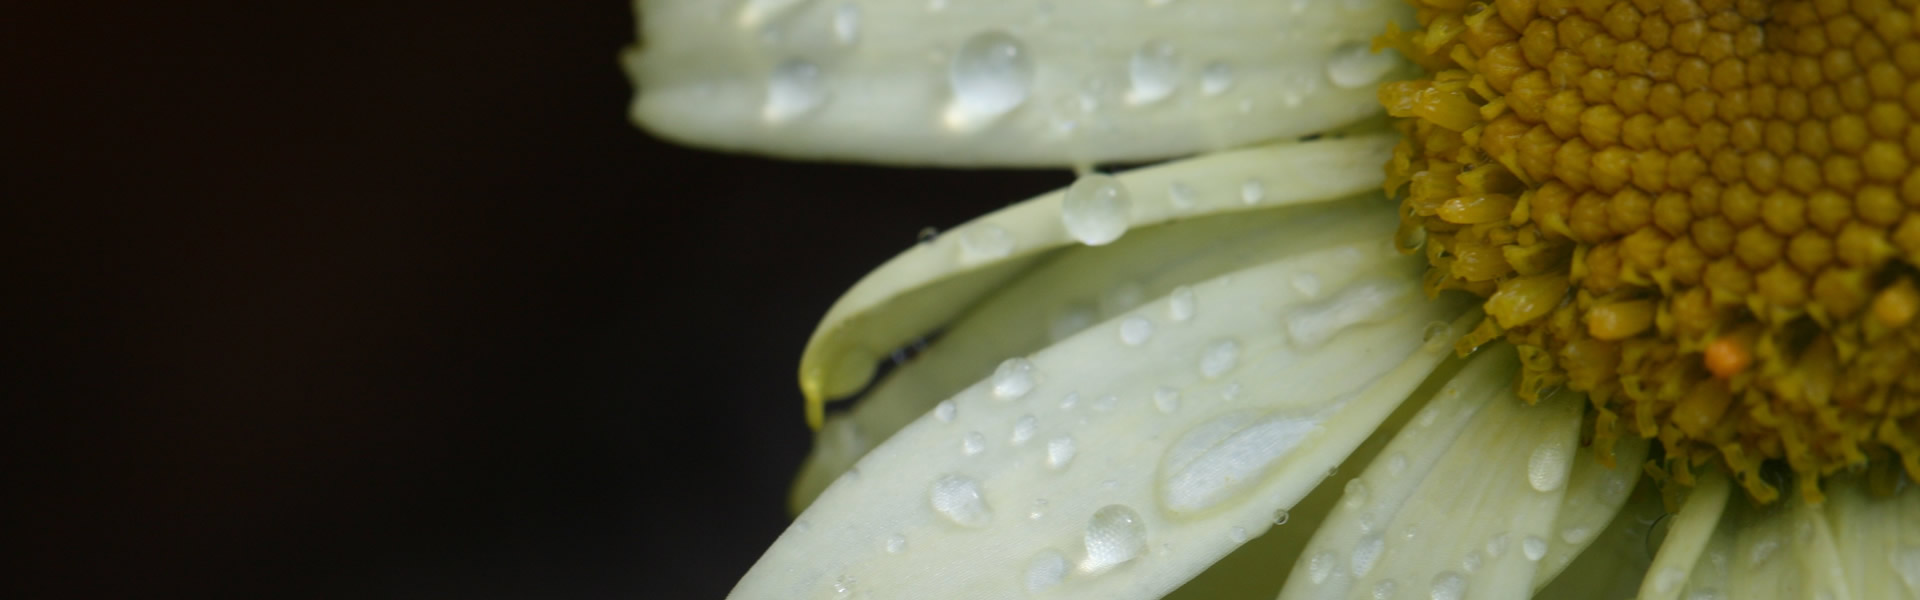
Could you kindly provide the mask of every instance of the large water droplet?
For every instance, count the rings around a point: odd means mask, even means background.
[[[1534,448],[1529,459],[1527,476],[1530,484],[1536,491],[1549,492],[1560,489],[1565,483],[1569,475],[1570,467],[1570,454],[1564,442],[1556,438],[1541,443]]]
[[[1072,460],[1076,453],[1076,447],[1072,438],[1067,436],[1052,439],[1048,442],[1046,462],[1049,467],[1056,470],[1065,468]]]
[[[1320,426],[1320,420],[1312,417],[1277,414],[1259,416],[1249,411],[1238,411],[1215,418],[1188,431],[1169,447],[1160,469],[1160,493],[1163,504],[1173,512],[1197,512],[1217,505],[1223,501],[1251,490],[1261,479],[1269,467],[1284,457]]]
[[[974,35],[963,42],[948,66],[948,81],[955,99],[946,116],[949,126],[970,127],[1003,114],[1019,106],[1029,98],[1035,73],[1033,58],[1020,40],[1005,32],[991,31]]]
[[[1032,390],[1035,385],[1032,363],[1025,358],[1012,358],[1004,361],[998,366],[990,378],[992,396],[1002,400],[1015,400],[1023,397]]]
[[[982,490],[976,481],[965,476],[949,474],[937,479],[930,488],[930,501],[933,508],[940,514],[955,523],[966,527],[977,528],[984,528],[991,522],[992,516],[991,511],[984,500]]]
[[[836,7],[832,17],[832,28],[835,39],[842,44],[852,44],[858,41],[861,21],[861,8],[855,4],[847,3]]]
[[[1357,543],[1352,553],[1351,562],[1351,572],[1355,578],[1364,577],[1371,571],[1384,551],[1384,539],[1380,531],[1363,536]]]
[[[1232,68],[1223,62],[1212,62],[1203,67],[1201,75],[1201,92],[1208,96],[1215,96],[1223,93],[1232,87],[1234,78]]]
[[[1218,377],[1236,368],[1241,346],[1237,340],[1225,339],[1211,342],[1203,349],[1199,364],[1202,375],[1210,379]]]
[[[1060,552],[1052,550],[1045,550],[1038,554],[1030,561],[1025,575],[1026,587],[1029,592],[1037,592],[1054,586],[1060,583],[1067,574],[1069,567],[1068,561]]]
[[[1265,199],[1265,187],[1263,182],[1257,179],[1250,179],[1242,183],[1241,190],[1241,198],[1243,203],[1249,205],[1257,204]]]
[[[1433,580],[1430,594],[1431,600],[1460,600],[1464,596],[1467,585],[1466,579],[1458,573],[1449,571],[1437,574]]]
[[[1119,336],[1121,341],[1128,346],[1138,346],[1147,342],[1151,337],[1154,331],[1154,327],[1151,321],[1143,317],[1136,316],[1124,319],[1119,325]]]
[[[1374,53],[1367,42],[1356,41],[1347,43],[1336,49],[1330,58],[1326,68],[1329,79],[1337,86],[1344,88],[1355,88],[1374,84],[1394,68],[1396,61],[1389,52]]]
[[[1132,560],[1139,555],[1146,542],[1146,529],[1144,521],[1133,509],[1123,505],[1109,505],[1097,510],[1090,519],[1084,537],[1087,557],[1083,568],[1089,571],[1099,571]]]
[[[979,224],[964,228],[959,232],[960,238],[961,259],[963,263],[974,263],[1006,257],[1010,254],[1015,247],[1016,242],[1011,232],[999,226],[990,224]]]
[[[1315,584],[1322,584],[1328,579],[1336,565],[1337,558],[1331,551],[1321,551],[1310,557],[1308,564],[1308,573],[1311,581]]]
[[[768,81],[767,97],[761,113],[765,120],[775,123],[784,122],[813,111],[824,104],[828,96],[827,88],[822,79],[821,69],[813,63],[803,59],[791,59],[780,64],[774,69]]]
[[[1105,245],[1118,239],[1128,231],[1131,218],[1131,198],[1128,189],[1116,178],[1101,174],[1090,174],[1078,178],[1067,190],[1061,204],[1061,220],[1067,231],[1082,243],[1091,246]]]
[[[984,435],[977,431],[972,431],[965,434],[962,439],[962,449],[963,455],[970,456],[976,455],[985,450],[985,439]]]
[[[1162,386],[1156,389],[1153,396],[1153,400],[1155,405],[1161,412],[1170,414],[1178,410],[1180,406],[1180,395],[1178,391],[1172,388]]]
[[[1173,45],[1164,41],[1152,41],[1136,50],[1129,63],[1129,72],[1131,87],[1127,98],[1128,102],[1136,104],[1148,104],[1160,101],[1171,95],[1176,88],[1179,71],[1179,55]]]
[[[1545,556],[1548,546],[1546,540],[1538,536],[1528,535],[1522,542],[1522,550],[1525,557],[1530,561],[1538,561]]]
[[[1391,280],[1373,280],[1349,286],[1334,297],[1324,302],[1297,310],[1287,318],[1287,332],[1295,343],[1304,348],[1317,347],[1347,328],[1392,317],[1397,301],[1409,295],[1414,289],[1413,283],[1396,278]]]
[[[1193,290],[1186,286],[1181,286],[1174,289],[1169,296],[1168,305],[1168,315],[1172,320],[1180,322],[1191,320],[1194,316],[1197,302],[1196,296]]]
[[[1034,435],[1037,428],[1037,419],[1034,415],[1028,414],[1022,416],[1015,421],[1010,437],[1010,442],[1015,445],[1020,445],[1031,439]]]

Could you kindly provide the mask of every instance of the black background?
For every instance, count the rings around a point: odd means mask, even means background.
[[[793,375],[806,335],[838,294],[929,226],[943,227],[1067,181],[1066,173],[965,173],[786,163],[683,149],[654,140],[625,123],[630,88],[614,61],[634,30],[624,2],[456,2],[8,3],[0,22],[0,239],[6,246],[3,431],[6,453],[0,538],[17,549],[0,583],[4,597],[199,597],[720,598],[785,524],[783,491],[808,442]]]

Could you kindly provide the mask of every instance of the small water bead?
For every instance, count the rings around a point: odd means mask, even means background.
[[[1364,577],[1371,571],[1384,551],[1384,537],[1377,532],[1362,537],[1354,548],[1351,559],[1351,573],[1356,578]]]
[[[1128,346],[1138,346],[1147,342],[1151,337],[1154,331],[1153,323],[1144,317],[1135,316],[1124,319],[1119,325],[1119,336],[1121,341]]]
[[[1385,579],[1375,583],[1371,591],[1373,600],[1391,600],[1397,592],[1397,583],[1391,579]]]
[[[1308,574],[1311,581],[1315,584],[1323,584],[1330,576],[1338,559],[1331,551],[1321,551],[1310,557],[1308,564]]]
[[[952,422],[957,414],[957,409],[955,404],[950,399],[939,403],[934,410],[934,414],[937,419],[942,422]]]
[[[999,226],[990,224],[980,224],[964,228],[960,232],[960,255],[963,263],[975,263],[1002,258],[1010,255],[1015,247],[1016,242],[1011,232]]]
[[[887,538],[885,542],[885,550],[888,554],[892,554],[896,555],[901,554],[906,550],[907,544],[907,539],[902,535],[896,534]]]
[[[847,597],[852,595],[856,588],[857,579],[848,575],[842,575],[837,577],[833,585],[835,592],[842,597]]]
[[[965,456],[972,456],[981,453],[985,448],[985,436],[976,430],[965,434],[962,439],[962,451]]]
[[[1243,527],[1231,527],[1228,533],[1228,538],[1232,543],[1239,544],[1247,542],[1250,538],[1247,530]]]
[[[1264,183],[1257,179],[1250,179],[1242,183],[1240,195],[1243,203],[1249,205],[1257,204],[1264,200],[1266,193]]]
[[[1046,499],[1035,499],[1029,511],[1028,516],[1029,520],[1038,520],[1044,517],[1049,503]]]
[[[1131,223],[1131,194],[1124,184],[1112,176],[1095,173],[1078,177],[1066,192],[1061,204],[1061,223],[1073,237],[1088,246],[1101,246],[1112,242],[1125,235]]]
[[[1397,61],[1391,54],[1384,52],[1373,52],[1369,43],[1360,41],[1345,43],[1334,51],[1327,64],[1327,75],[1334,85],[1343,88],[1358,88],[1376,83],[1396,66]]]
[[[804,519],[800,519],[793,522],[790,526],[793,531],[797,533],[803,533],[808,532],[811,528],[811,523]]]
[[[1221,62],[1213,62],[1204,66],[1201,73],[1201,90],[1204,95],[1215,96],[1222,94],[1232,87],[1234,80],[1233,69],[1228,65]]]
[[[1070,392],[1061,399],[1059,406],[1062,410],[1071,410],[1078,404],[1079,396],[1076,392]]]
[[[1132,560],[1138,556],[1146,544],[1146,530],[1143,518],[1132,509],[1123,505],[1108,505],[1097,510],[1089,520],[1084,538],[1087,558],[1083,568],[1089,571],[1099,571]]]
[[[1068,560],[1060,553],[1053,550],[1045,550],[1034,557],[1029,563],[1025,576],[1025,584],[1028,592],[1038,592],[1059,584],[1065,577],[1069,569]]]
[[[1483,559],[1481,555],[1474,552],[1470,552],[1462,559],[1461,566],[1463,571],[1470,574],[1476,571],[1482,565]]]
[[[858,42],[861,19],[861,8],[855,4],[847,3],[836,7],[832,16],[832,31],[837,42],[848,45]]]
[[[1511,533],[1502,533],[1489,539],[1486,545],[1486,551],[1488,555],[1494,558],[1499,558],[1506,552],[1510,545]]]
[[[1033,437],[1037,428],[1037,419],[1034,415],[1028,414],[1022,416],[1015,421],[1010,437],[1010,442],[1015,445],[1022,445]]]
[[[1134,52],[1129,63],[1129,76],[1131,85],[1126,101],[1133,104],[1151,104],[1165,99],[1176,90],[1180,64],[1180,55],[1171,43],[1156,40],[1145,44]]]
[[[1197,300],[1195,293],[1189,286],[1178,286],[1171,292],[1168,302],[1168,314],[1171,319],[1177,322],[1183,322],[1191,320],[1195,315]]]
[[[768,79],[767,96],[761,115],[768,122],[781,123],[816,110],[828,99],[828,88],[822,80],[821,69],[812,62],[802,59],[790,59],[776,66]]]
[[[1048,467],[1057,470],[1065,468],[1072,460],[1077,452],[1074,440],[1069,435],[1049,440],[1047,447],[1047,455],[1046,460]]]
[[[1423,329],[1422,334],[1423,347],[1429,351],[1444,351],[1452,340],[1451,324],[1444,322],[1436,321],[1428,323]]]
[[[1237,340],[1229,339],[1223,339],[1209,343],[1202,352],[1199,363],[1199,368],[1202,375],[1210,379],[1216,378],[1234,369],[1237,365],[1240,352],[1240,345]]]
[[[1288,510],[1284,509],[1280,509],[1275,512],[1273,522],[1274,525],[1284,525],[1290,520],[1290,514]]]
[[[1170,205],[1177,210],[1182,211],[1190,210],[1197,205],[1197,192],[1188,184],[1181,182],[1172,182],[1168,188],[1168,197]]]
[[[955,99],[948,120],[950,125],[969,126],[1005,113],[1023,104],[1029,97],[1035,75],[1034,61],[1027,48],[1018,38],[1001,31],[988,31],[971,36],[961,44],[948,66],[948,81]]]
[[[976,528],[986,527],[992,521],[992,512],[985,502],[981,488],[975,480],[961,475],[950,474],[937,479],[930,488],[930,502],[935,511],[952,522],[965,527]]]
[[[1169,387],[1161,386],[1155,390],[1153,397],[1154,404],[1161,412],[1170,414],[1177,411],[1180,406],[1180,395],[1178,391]]]
[[[1368,488],[1360,478],[1349,479],[1345,485],[1342,503],[1348,510],[1355,510],[1366,504],[1368,497]]]
[[[1449,571],[1437,574],[1433,580],[1430,592],[1430,600],[1462,600],[1467,586],[1467,580],[1459,573]]]
[[[1436,421],[1438,414],[1438,410],[1432,406],[1426,406],[1417,414],[1415,419],[1416,423],[1419,427],[1426,427],[1430,426]]]
[[[1402,534],[1403,540],[1411,542],[1417,539],[1419,535],[1419,527],[1416,525],[1409,525],[1403,529]]]
[[[935,241],[938,237],[940,232],[938,228],[929,226],[921,228],[916,236],[917,243],[922,244],[929,244]]]
[[[1536,491],[1549,492],[1560,489],[1569,478],[1571,454],[1563,441],[1556,439],[1543,442],[1535,447],[1529,458],[1527,478],[1530,484]]]
[[[1032,363],[1025,358],[1012,358],[1004,361],[997,367],[991,377],[992,396],[1002,400],[1015,400],[1023,397],[1032,390],[1035,385]]]
[[[1546,540],[1538,536],[1528,535],[1522,542],[1522,551],[1527,560],[1532,561],[1537,561],[1542,559],[1546,553],[1548,546]]]

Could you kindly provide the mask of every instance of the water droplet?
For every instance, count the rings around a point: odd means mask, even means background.
[[[1111,395],[1106,395],[1095,400],[1092,405],[1093,410],[1101,412],[1110,411],[1117,405],[1118,401],[1117,396]]]
[[[1203,67],[1201,75],[1201,92],[1208,96],[1216,96],[1225,92],[1232,87],[1234,78],[1232,68],[1223,62],[1212,62]]]
[[[1311,581],[1315,584],[1323,584],[1328,578],[1334,569],[1337,558],[1331,551],[1322,551],[1313,555],[1308,561],[1308,573]]]
[[[1323,302],[1295,310],[1287,319],[1287,332],[1295,343],[1304,348],[1317,347],[1346,329],[1356,325],[1373,322],[1393,316],[1400,300],[1412,295],[1415,288],[1412,282],[1396,278],[1388,280],[1372,280],[1349,286],[1333,297]]]
[[[1467,585],[1466,579],[1458,573],[1449,571],[1436,575],[1432,582],[1430,593],[1431,600],[1460,600],[1464,595]]]
[[[1244,204],[1250,205],[1257,204],[1265,199],[1265,187],[1262,181],[1255,179],[1250,179],[1242,183],[1241,188],[1241,198]]]
[[[1529,561],[1536,561],[1540,560],[1545,556],[1547,549],[1547,541],[1537,536],[1529,535],[1522,541],[1522,552]]]
[[[1231,528],[1228,533],[1228,537],[1231,542],[1237,544],[1244,543],[1250,539],[1248,532],[1245,528],[1236,526]]]
[[[952,422],[957,414],[957,409],[955,404],[950,399],[939,403],[934,410],[934,414],[937,419],[942,422]]]
[[[769,122],[780,123],[811,112],[824,104],[828,96],[828,90],[822,79],[821,69],[813,63],[803,59],[790,59],[778,65],[773,71],[768,81],[767,98],[762,110],[762,117]]]
[[[1016,244],[1014,237],[1008,230],[993,224],[979,224],[963,228],[960,233],[960,255],[963,263],[976,263],[1005,257],[1011,254]]]
[[[1378,81],[1395,67],[1396,61],[1389,52],[1374,53],[1367,42],[1357,41],[1346,43],[1335,50],[1327,63],[1327,73],[1330,80],[1337,86],[1343,88],[1356,88],[1373,84]]]
[[[1065,468],[1071,461],[1076,453],[1075,443],[1071,437],[1065,436],[1048,441],[1046,462],[1049,467],[1056,470]]]
[[[838,6],[835,10],[832,17],[832,28],[835,39],[842,44],[852,44],[858,41],[860,26],[861,10],[858,5],[849,3]]]
[[[916,239],[919,244],[929,244],[935,241],[939,237],[939,232],[938,228],[928,226],[921,229],[917,234]]]
[[[1131,211],[1131,198],[1128,188],[1115,177],[1095,173],[1079,177],[1067,190],[1061,204],[1061,217],[1063,225],[1074,238],[1089,246],[1105,245],[1122,237],[1130,227]]]
[[[1071,392],[1064,396],[1059,405],[1062,410],[1071,410],[1078,404],[1079,396],[1076,392]]]
[[[885,542],[885,552],[897,555],[902,553],[906,550],[907,540],[903,535],[896,534],[889,537]]]
[[[1419,528],[1417,524],[1410,524],[1403,529],[1402,534],[1403,540],[1411,542],[1418,538],[1419,534]]]
[[[1569,544],[1580,544],[1586,541],[1592,534],[1592,529],[1582,526],[1568,527],[1562,531],[1560,536],[1562,540]]]
[[[833,585],[835,592],[839,595],[843,597],[851,596],[854,592],[857,581],[854,577],[844,574],[837,577]]]
[[[949,126],[970,127],[1015,109],[1029,98],[1035,74],[1033,58],[1020,40],[1004,32],[992,31],[974,35],[963,42],[948,66],[948,81],[955,99],[947,114]]]
[[[1010,440],[1013,445],[1021,445],[1032,438],[1037,428],[1037,419],[1034,415],[1026,414],[1017,419],[1012,429]]]
[[[1023,397],[1032,390],[1035,385],[1032,363],[1025,358],[1012,358],[1004,361],[997,367],[991,377],[992,396],[1002,400],[1015,400]]]
[[[1123,320],[1119,327],[1119,336],[1122,342],[1129,346],[1138,346],[1147,342],[1152,336],[1154,329],[1152,322],[1143,317],[1134,316]]]
[[[1239,357],[1240,345],[1237,340],[1226,339],[1215,341],[1207,345],[1203,351],[1199,363],[1199,367],[1202,375],[1210,379],[1219,377],[1235,368]]]
[[[1163,413],[1172,413],[1178,410],[1180,406],[1180,395],[1178,391],[1169,387],[1162,386],[1156,389],[1153,396],[1153,400],[1156,407]]]
[[[973,528],[984,528],[991,522],[992,516],[991,511],[984,500],[982,491],[978,483],[972,479],[964,476],[950,474],[937,479],[930,488],[930,503],[937,512],[949,520],[961,526]]]
[[[1501,533],[1489,539],[1486,545],[1486,551],[1488,555],[1494,558],[1499,558],[1506,552],[1510,545],[1511,541],[1511,534],[1507,533]]]
[[[1129,63],[1129,72],[1131,87],[1127,99],[1132,104],[1148,104],[1160,101],[1171,95],[1176,88],[1180,57],[1173,45],[1164,41],[1152,41],[1136,50]]]
[[[790,527],[795,533],[805,533],[811,529],[811,523],[804,519],[800,519],[793,522]]]
[[[1372,589],[1372,598],[1375,600],[1391,600],[1397,591],[1397,583],[1391,579],[1384,579],[1375,583]]]
[[[1028,516],[1029,520],[1038,520],[1044,517],[1047,508],[1049,503],[1046,499],[1041,498],[1034,501],[1029,511]]]
[[[1404,472],[1408,465],[1408,460],[1403,453],[1397,452],[1387,458],[1386,467],[1389,476],[1396,476]]]
[[[1474,572],[1481,566],[1483,559],[1481,555],[1475,552],[1469,552],[1462,560],[1461,567],[1464,572],[1470,574]]]
[[[1530,484],[1536,491],[1549,492],[1560,489],[1565,483],[1569,475],[1570,467],[1570,455],[1564,441],[1552,439],[1541,443],[1534,448],[1529,459],[1527,476]]]
[[[1362,537],[1356,545],[1351,558],[1351,572],[1355,578],[1363,577],[1371,571],[1384,550],[1384,539],[1380,533],[1376,532]]]
[[[1435,352],[1445,350],[1453,340],[1451,325],[1445,322],[1435,321],[1426,325],[1422,332],[1423,348],[1431,352]]]
[[[1290,286],[1304,297],[1310,299],[1317,297],[1322,292],[1322,285],[1318,276],[1310,271],[1294,274],[1290,279]]]
[[[1059,584],[1067,574],[1069,567],[1067,560],[1061,553],[1053,550],[1045,550],[1038,554],[1030,561],[1025,575],[1026,587],[1029,592],[1038,592]]]
[[[1192,210],[1197,202],[1197,192],[1190,186],[1182,182],[1174,182],[1169,185],[1168,196],[1170,205],[1177,210],[1182,211]]]
[[[962,449],[963,455],[970,456],[977,455],[985,449],[985,436],[976,430],[965,434],[962,440]]]
[[[1194,317],[1197,301],[1195,293],[1190,287],[1181,286],[1174,289],[1168,299],[1168,313],[1170,318],[1175,321],[1182,322],[1190,320]]]
[[[1320,427],[1320,418],[1282,414],[1259,415],[1251,411],[1236,411],[1215,418],[1189,430],[1169,447],[1159,470],[1161,501],[1172,512],[1196,512],[1216,506],[1223,501],[1251,490],[1270,466],[1284,457]]]
[[[1096,511],[1090,519],[1084,537],[1087,558],[1083,568],[1089,571],[1102,570],[1134,559],[1145,545],[1146,533],[1144,520],[1132,509],[1123,505],[1108,505]]]
[[[1345,507],[1350,510],[1356,510],[1365,504],[1368,498],[1368,488],[1360,478],[1352,478],[1345,484],[1342,502]]]

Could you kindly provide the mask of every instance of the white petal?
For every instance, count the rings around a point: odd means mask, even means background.
[[[1837,558],[1846,570],[1846,586],[1859,598],[1894,599],[1920,599],[1920,488],[1904,482],[1892,497],[1873,497],[1866,492],[1864,483],[1853,477],[1836,477],[1824,485],[1828,498],[1825,508],[1838,552]]]
[[[1393,203],[1372,192],[1350,200],[1193,219],[1130,233],[1112,245],[1072,247],[1014,279],[942,331],[938,340],[917,356],[893,370],[860,399],[851,412],[829,417],[793,489],[793,506],[799,511],[866,451],[943,400],[986,375],[1005,357],[1027,354],[1134,308],[1139,302],[1172,294],[1177,287],[1304,251],[1364,240],[1389,239],[1397,222]],[[1185,313],[1170,313],[1132,322],[1148,332],[1177,323]],[[1119,340],[1121,322],[1107,326]],[[1235,182],[1228,181],[1212,186],[1223,189]],[[1310,278],[1292,286],[1313,285]]]
[[[1784,494],[1781,502],[1763,509],[1750,508],[1744,499],[1735,501],[1721,527],[1732,528],[1734,540],[1728,561],[1725,597],[1738,599],[1807,598],[1842,600],[1871,597],[1855,595],[1847,586],[1845,570],[1838,561],[1839,553],[1826,517],[1819,508],[1806,505],[1799,494]],[[1657,576],[1658,570],[1650,572],[1650,577]]]
[[[1535,574],[1533,589],[1537,591],[1545,587],[1605,532],[1631,494],[1642,473],[1641,465],[1649,448],[1649,442],[1643,438],[1631,436],[1615,442],[1615,467],[1609,468],[1600,463],[1590,446],[1583,446],[1576,456],[1566,496],[1558,512],[1552,531],[1557,533],[1549,537],[1548,551]]]
[[[1697,483],[1680,509],[1673,518],[1673,522],[1652,563],[1640,589],[1640,598],[1647,600],[1675,599],[1683,590],[1688,574],[1702,555],[1725,510],[1730,487],[1724,475],[1716,470],[1710,470],[1697,479]]]
[[[1374,240],[1258,266],[1192,286],[1203,311],[1182,323],[1168,323],[1142,346],[1123,345],[1108,331],[1084,331],[956,395],[951,421],[931,414],[904,429],[857,464],[861,476],[835,482],[772,548],[734,590],[733,598],[835,597],[838,586],[879,598],[1014,598],[1038,587],[1059,598],[1149,598],[1165,594],[1244,541],[1269,529],[1275,511],[1295,504],[1358,445],[1446,355],[1447,345],[1424,343],[1421,333],[1437,320],[1462,330],[1472,317],[1461,298],[1427,301],[1416,289],[1421,260],[1400,255],[1384,241]],[[970,435],[1010,431],[1025,414],[1037,416],[1036,443],[1017,446],[996,440],[977,452],[967,450]],[[1304,272],[1321,277],[1329,291],[1322,299],[1306,300],[1276,291]],[[1344,325],[1317,348],[1296,343],[1289,332]],[[1179,391],[1185,401],[1173,409],[1156,405],[1151,395],[1162,385]],[[1165,315],[1167,299],[1143,305],[1125,317]],[[906,539],[904,553],[885,551],[894,535]],[[1060,400],[1073,393],[1083,399],[1066,408]]]
[[[1528,406],[1510,391],[1518,365],[1511,347],[1499,346],[1477,356],[1420,413],[1411,427],[1403,429],[1364,473],[1346,483],[1340,508],[1323,524],[1292,573],[1280,598],[1415,597],[1455,600],[1466,597],[1507,598],[1530,595],[1534,572],[1564,495],[1578,441],[1581,401],[1568,393]]]
[[[1350,0],[1339,2],[1244,0],[1157,3],[1140,0],[1053,0],[1049,2],[970,0],[750,0],[641,0],[640,43],[621,57],[638,90],[631,117],[657,135],[689,144],[790,157],[904,164],[1034,166],[1153,160],[1323,132],[1380,112],[1373,83],[1407,74],[1409,68],[1393,53],[1371,54],[1366,47],[1390,20],[1409,24],[1411,10],[1394,0]]]
[[[879,357],[950,320],[1011,279],[1049,251],[1078,243],[1061,224],[1062,192],[1056,191],[981,217],[899,255],[857,283],[832,308],[810,340],[801,366],[801,384],[810,401],[809,420],[818,424],[818,405],[826,399],[851,394],[866,384]],[[1332,200],[1371,190],[1379,185],[1382,167],[1394,143],[1394,136],[1378,134],[1228,152],[1119,174],[1117,179],[1132,190],[1131,227],[1139,228],[1178,219]],[[1246,202],[1241,188],[1249,181],[1263,182],[1264,192],[1257,203]],[[1193,192],[1191,205],[1184,201],[1186,189]]]
[[[1663,503],[1657,484],[1647,477],[1642,477],[1625,504],[1588,547],[1544,586],[1537,574],[1535,598],[1546,600],[1618,600],[1635,597],[1659,541],[1651,539],[1651,532],[1670,517]],[[1550,548],[1548,560],[1555,556]],[[1630,467],[1639,470],[1639,464],[1635,463]],[[1543,559],[1542,571],[1547,568]]]

